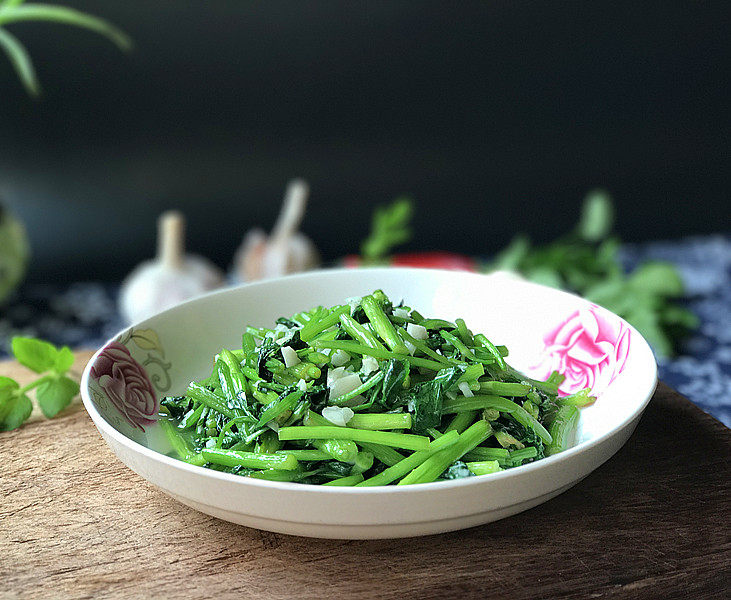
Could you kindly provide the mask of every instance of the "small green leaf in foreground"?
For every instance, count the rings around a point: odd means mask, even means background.
[[[4,376],[0,376],[0,431],[6,431],[18,428],[24,422],[28,419],[32,411],[32,404],[30,400],[26,395],[19,391],[19,385],[12,379]]]
[[[52,369],[56,363],[58,352],[55,346],[47,342],[38,339],[15,336],[12,340],[12,351],[15,357],[21,364],[38,373]]]
[[[53,378],[41,384],[37,389],[36,394],[36,398],[42,411],[47,418],[51,418],[55,416],[62,410],[71,403],[71,399],[79,393],[79,384],[68,377],[62,376],[57,378]]]

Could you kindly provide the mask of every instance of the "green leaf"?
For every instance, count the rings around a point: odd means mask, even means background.
[[[15,357],[21,364],[38,373],[41,373],[52,369],[56,363],[58,352],[55,346],[47,342],[41,340],[16,336],[12,340],[12,350]]]
[[[677,269],[671,263],[655,262],[648,262],[641,265],[630,275],[629,282],[633,288],[664,297],[677,297],[682,296],[684,289],[683,282]]]
[[[0,375],[0,395],[3,389],[7,388],[14,389],[18,389],[19,385],[16,381],[9,377]]]
[[[0,431],[6,431],[18,428],[23,423],[27,420],[32,411],[32,404],[29,398],[24,394],[18,392],[19,386],[15,381],[10,378],[4,376],[0,376]]]
[[[48,380],[37,388],[36,397],[42,411],[46,417],[51,418],[55,416],[62,410],[69,405],[71,401],[79,392],[79,384],[67,377],[59,377]]]
[[[594,190],[587,195],[584,201],[581,217],[577,227],[577,233],[583,239],[590,242],[598,242],[604,239],[610,232],[612,228],[614,220],[614,209],[611,197],[605,190]]]
[[[22,21],[45,21],[71,25],[87,29],[105,37],[114,43],[122,50],[126,51],[131,49],[133,44],[129,36],[106,20],[63,6],[57,6],[40,3],[31,3],[23,5],[0,7],[0,24],[4,24]]]
[[[70,348],[65,346],[58,351],[53,369],[56,372],[60,374],[64,374],[72,367],[74,360],[74,356]]]
[[[409,411],[413,413],[412,432],[419,434],[425,433],[429,427],[438,427],[441,421],[444,392],[458,379],[463,372],[454,367],[440,370],[433,379],[416,385],[409,390]]]
[[[40,87],[33,64],[27,51],[21,42],[14,36],[3,28],[0,28],[0,45],[6,54],[28,94],[32,97],[38,97],[40,94]]]

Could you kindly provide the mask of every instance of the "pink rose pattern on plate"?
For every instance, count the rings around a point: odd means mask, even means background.
[[[115,341],[106,346],[97,358],[91,370],[91,377],[96,380],[110,401],[131,425],[142,430],[146,425],[150,425],[156,422],[159,404],[154,388],[143,366],[136,361],[125,346]]]
[[[566,396],[588,387],[595,396],[602,393],[624,368],[629,350],[630,340],[630,328],[617,318],[607,314],[594,304],[576,311],[544,336],[545,347],[538,364],[531,368],[534,377],[546,380],[554,370],[564,375],[565,379],[559,387],[559,395]]]

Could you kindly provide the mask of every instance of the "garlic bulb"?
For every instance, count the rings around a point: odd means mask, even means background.
[[[303,217],[309,193],[309,187],[303,180],[295,179],[288,184],[282,208],[270,237],[262,229],[253,229],[247,232],[241,245],[234,258],[234,269],[239,278],[246,281],[265,279],[307,270],[317,267],[320,261],[318,252],[311,240],[297,230]]]
[[[127,277],[122,285],[119,300],[119,308],[122,315],[128,322],[137,322],[177,304],[223,285],[224,281],[222,273],[209,261],[199,256],[184,254],[184,217],[178,211],[170,211],[162,214],[158,221],[158,253],[155,259],[141,263]]]

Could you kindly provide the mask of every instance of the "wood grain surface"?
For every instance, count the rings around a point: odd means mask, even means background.
[[[731,431],[662,383],[634,435],[615,457],[571,490],[535,509],[498,522],[460,532],[405,540],[359,541],[313,540],[257,531],[208,517],[172,500],[118,462],[105,445],[84,410],[77,403],[54,420],[37,420],[16,431],[0,435],[0,598],[171,598],[372,599],[436,598],[575,599],[704,599],[728,598],[731,587],[731,470]],[[16,366],[0,365],[0,374],[16,374]]]

